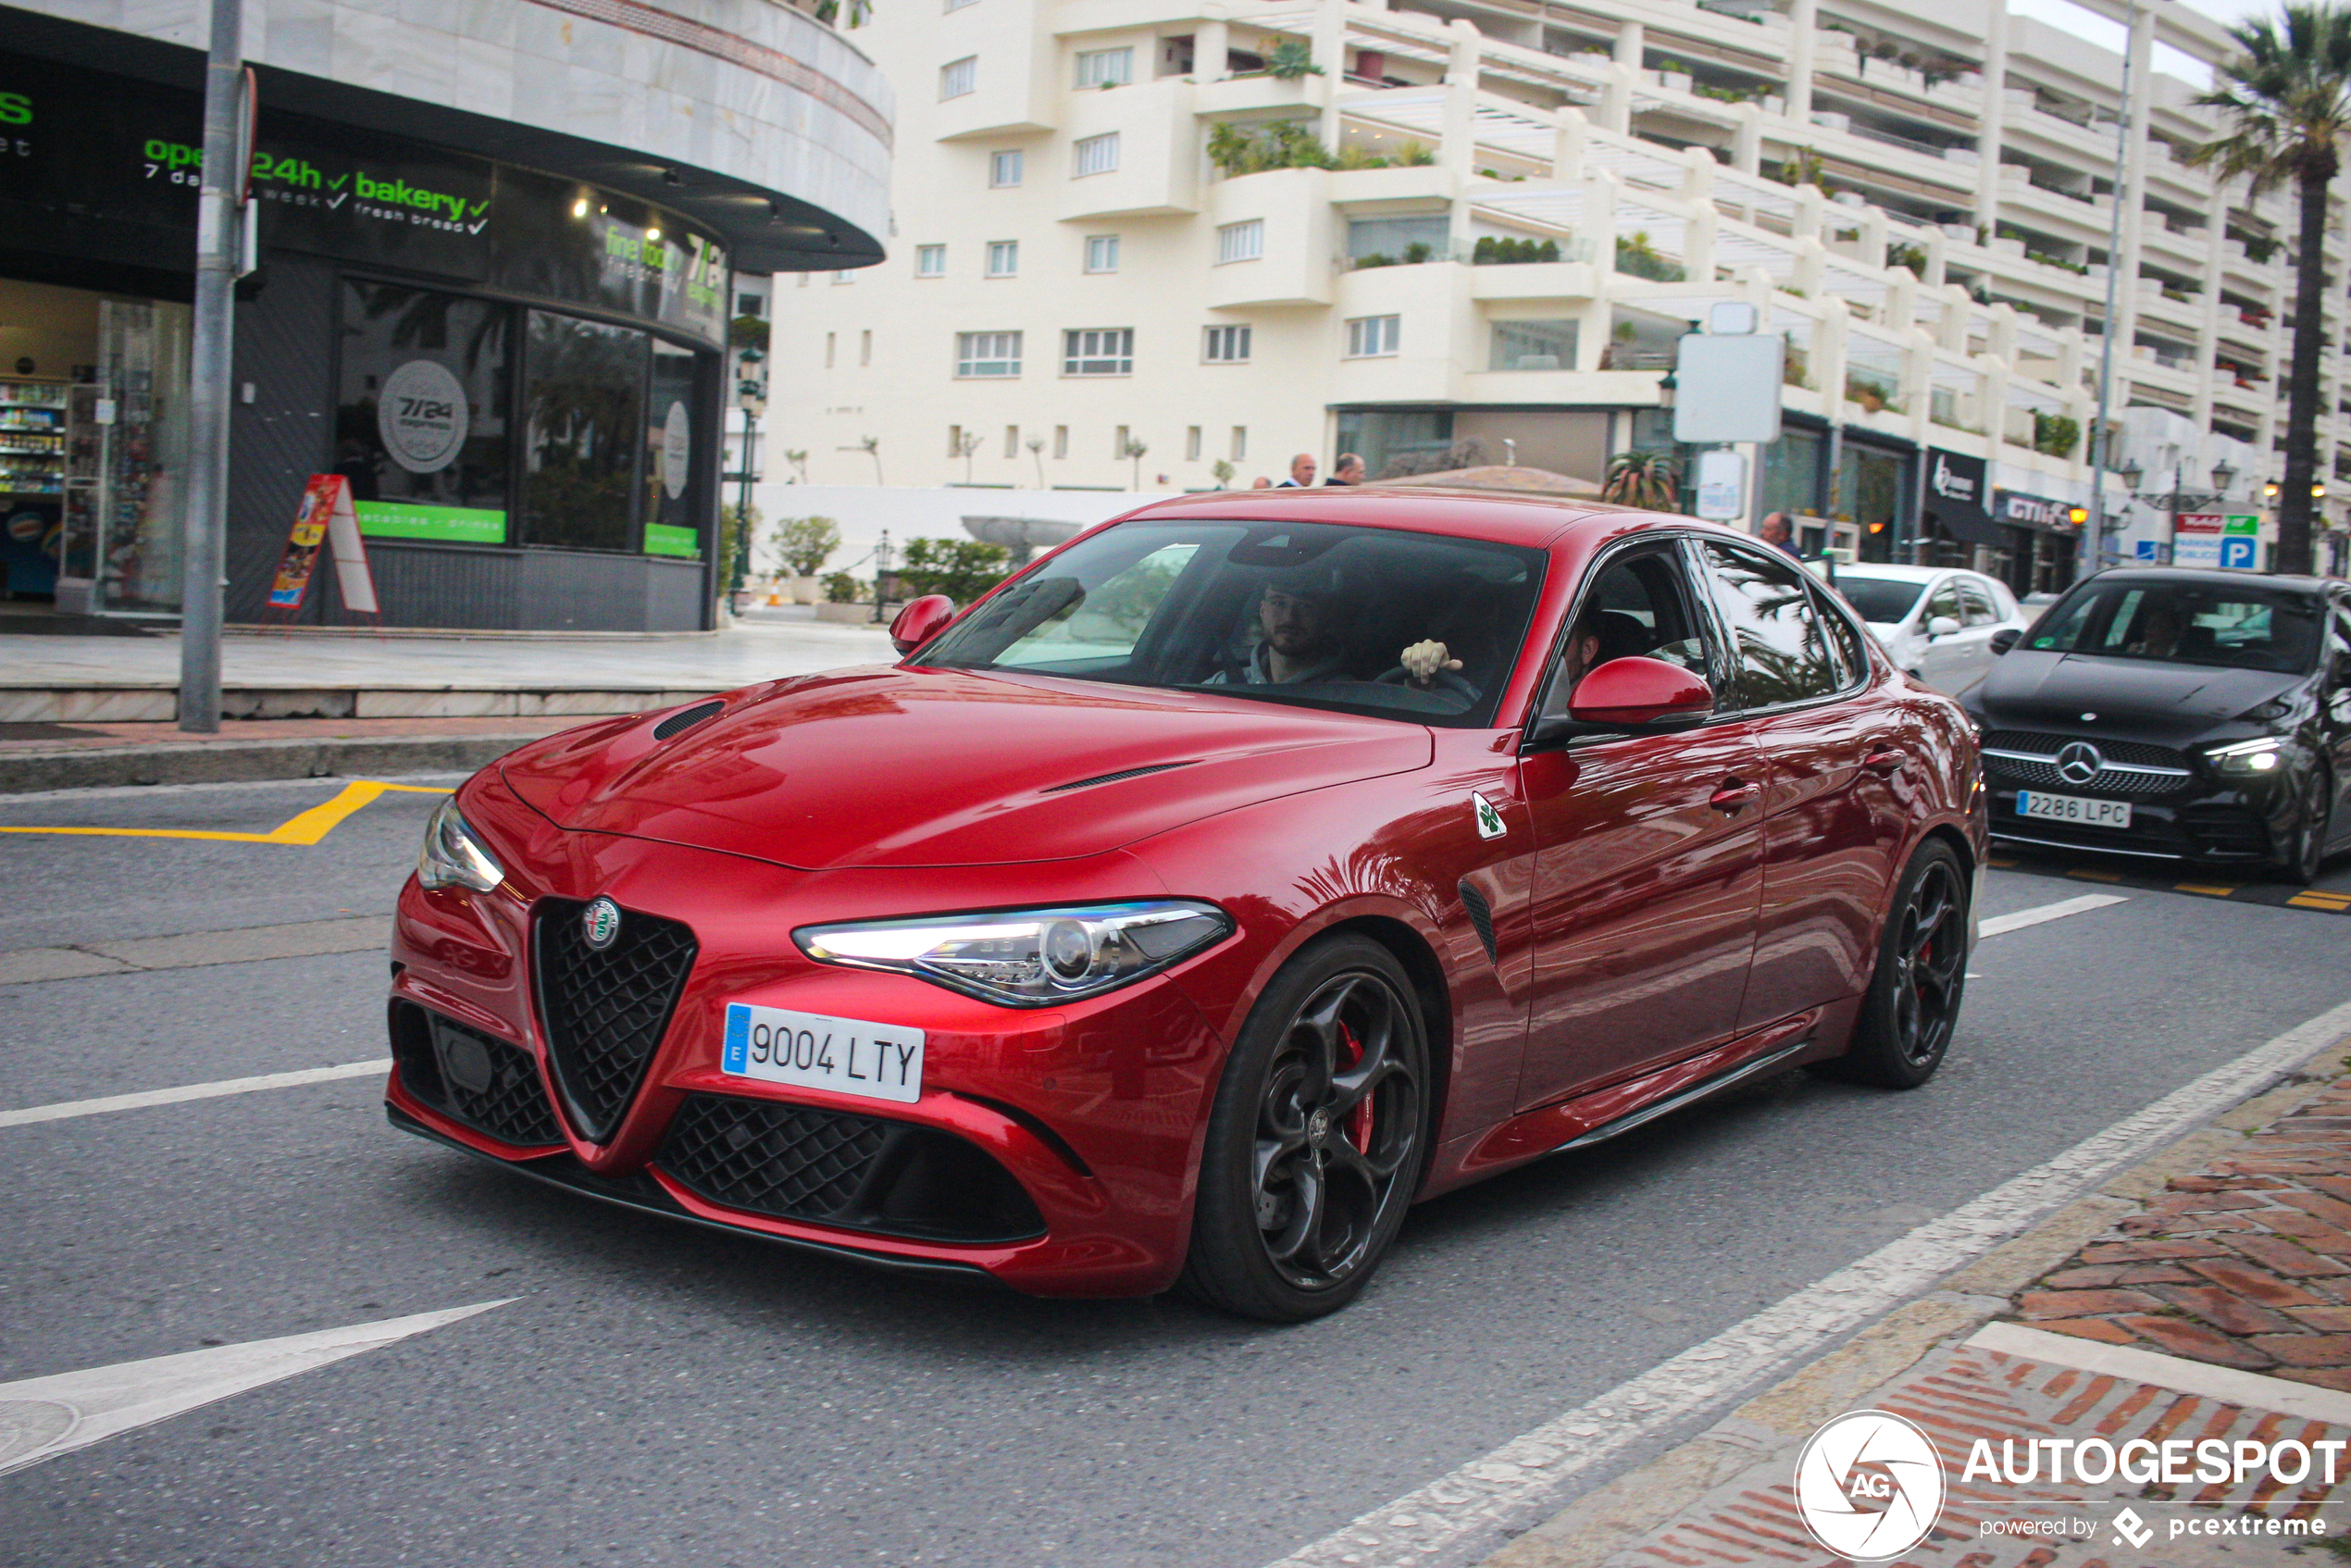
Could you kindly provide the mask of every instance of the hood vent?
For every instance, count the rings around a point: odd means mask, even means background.
[[[1079,790],[1192,765],[1199,759],[1190,759],[1186,761],[1140,766],[1050,787],[1039,792],[1057,793]]]
[[[656,741],[665,740],[723,711],[725,704],[723,701],[714,700],[677,712],[662,721],[653,728],[653,737]]]

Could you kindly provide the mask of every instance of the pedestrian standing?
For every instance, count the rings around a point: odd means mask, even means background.
[[[1794,541],[1792,523],[1788,514],[1775,510],[1764,518],[1759,529],[1759,536],[1763,541],[1794,557],[1801,558]]]
[[[1311,454],[1301,453],[1294,457],[1289,467],[1289,477],[1275,488],[1305,488],[1312,486],[1317,467],[1316,460]]]
[[[1326,486],[1350,486],[1362,484],[1364,479],[1364,466],[1362,458],[1357,454],[1342,453],[1337,458],[1332,474],[1325,482]]]

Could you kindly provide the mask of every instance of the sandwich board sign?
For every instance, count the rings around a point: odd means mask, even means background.
[[[347,478],[340,473],[310,477],[267,597],[267,610],[291,622],[305,600],[322,546],[332,555],[342,605],[350,613],[379,616],[379,610]]]

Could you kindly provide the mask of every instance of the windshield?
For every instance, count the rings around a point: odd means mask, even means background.
[[[2033,629],[2025,645],[2036,649],[2183,664],[2301,673],[2312,668],[2319,643],[2320,607],[2310,597],[2232,586],[2171,583],[2113,583],[2086,588],[2052,609]]]
[[[1069,547],[1007,589],[925,652],[924,664],[938,667],[1016,670],[1135,686],[1192,690],[1462,727],[1486,723],[1523,641],[1546,560],[1542,551],[1407,532],[1325,524],[1145,520],[1121,524]]]
[[[1848,569],[1838,569],[1834,587],[1865,621],[1883,624],[1900,623],[1909,612],[1924,588],[1924,583],[1855,575]]]

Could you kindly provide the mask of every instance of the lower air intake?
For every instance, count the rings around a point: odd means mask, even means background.
[[[779,1102],[715,1095],[693,1095],[681,1106],[655,1163],[660,1172],[713,1204],[761,1214],[920,1239],[1002,1243],[1039,1235],[1045,1228],[1041,1214],[1016,1180],[984,1151],[951,1134],[902,1122]]]
[[[489,1137],[510,1145],[528,1148],[561,1146],[564,1139],[533,1058],[521,1048],[409,1003],[394,1002],[392,1020],[394,1056],[403,1087],[416,1099]]]

